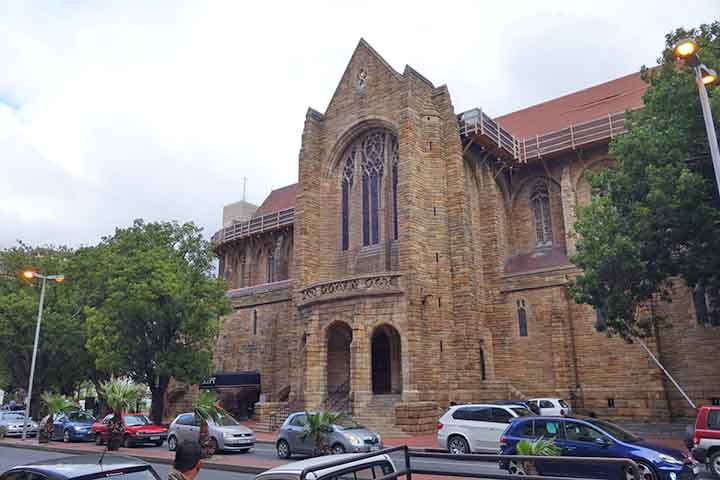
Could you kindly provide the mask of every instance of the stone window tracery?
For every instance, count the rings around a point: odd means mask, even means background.
[[[273,253],[269,250],[267,258],[267,283],[271,283],[275,281],[275,259]]]
[[[359,168],[361,177],[362,227],[362,245],[367,246],[380,243],[380,229],[384,223],[380,218],[381,207],[383,195],[389,195],[386,202],[392,202],[392,212],[388,211],[388,215],[392,214],[392,231],[386,234],[396,240],[399,235],[397,204],[398,198],[397,188],[399,175],[399,145],[396,137],[385,130],[374,129],[359,137],[353,144],[348,147],[342,161],[340,174],[341,190],[341,250],[348,250],[350,246],[350,232],[352,193],[355,169]],[[383,176],[386,169],[391,170],[391,184],[383,190]]]
[[[342,192],[341,191],[342,199],[341,217],[342,231],[341,235],[342,241],[342,250],[347,250],[349,247],[349,207],[350,193],[353,182],[354,174],[356,150],[356,146],[353,146],[346,156],[343,167],[341,186]]]
[[[550,200],[548,185],[546,181],[542,180],[537,180],[533,186],[530,195],[530,206],[533,212],[535,226],[536,240],[536,247],[542,247],[552,246],[553,241],[553,237],[551,221]]]

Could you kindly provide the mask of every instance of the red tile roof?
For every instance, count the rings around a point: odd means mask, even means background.
[[[296,203],[296,196],[298,184],[296,183],[278,189],[272,190],[269,196],[264,201],[256,211],[254,216],[259,216],[295,207]]]
[[[495,118],[500,125],[516,137],[523,139],[559,130],[577,124],[585,122],[615,113],[643,106],[642,97],[648,85],[641,79],[638,72],[523,109]]]

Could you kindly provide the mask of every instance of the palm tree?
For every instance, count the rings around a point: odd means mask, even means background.
[[[313,456],[322,455],[330,454],[330,447],[327,440],[327,435],[333,431],[333,425],[343,420],[347,415],[343,412],[335,413],[327,411],[321,411],[314,413],[305,412],[306,420],[304,430],[301,435],[302,439],[310,437],[313,443]]]
[[[41,396],[41,400],[47,409],[48,414],[41,423],[43,425],[38,433],[38,443],[46,443],[53,439],[53,422],[55,414],[69,410],[75,407],[75,404],[68,398],[62,395],[49,392],[44,392]]]
[[[192,406],[195,417],[200,420],[199,442],[203,453],[203,458],[210,458],[216,451],[218,446],[216,440],[209,437],[209,430],[208,421],[212,419],[213,421],[218,422],[224,410],[219,406],[216,394],[208,391],[201,391],[194,401]]]
[[[113,415],[108,424],[108,450],[112,451],[118,450],[123,438],[124,432],[123,413],[131,410],[138,400],[143,394],[145,390],[143,386],[139,385],[128,379],[112,379],[101,384],[102,393],[108,406],[112,410]]]
[[[534,441],[522,440],[516,445],[517,455],[524,456],[558,456],[561,452],[559,448],[554,442],[554,438],[547,440],[541,437]],[[527,460],[523,460],[518,462],[514,461],[510,461],[510,472],[525,475],[539,475],[535,462]]]

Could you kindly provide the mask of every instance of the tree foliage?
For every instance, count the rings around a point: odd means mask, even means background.
[[[701,47],[699,55],[702,62],[714,69],[720,68],[720,21],[688,31],[679,29],[666,36],[666,46],[656,68],[643,69],[642,76],[649,86],[643,98],[644,108],[627,114],[627,132],[610,141],[610,155],[616,162],[616,166],[589,177],[594,193],[589,205],[580,208],[575,229],[578,235],[577,253],[571,260],[584,271],[576,280],[571,290],[576,301],[592,305],[602,312],[610,332],[627,337],[649,334],[657,317],[640,315],[641,307],[651,301],[671,301],[672,284],[680,278],[692,289],[702,288],[711,300],[709,305],[720,306],[720,251],[717,247],[720,236],[720,203],[697,89],[691,69],[677,62],[672,55],[672,46],[683,37],[695,37]],[[710,88],[712,110],[716,121],[720,118],[720,93]]]
[[[41,285],[41,280],[35,279],[29,280],[21,275],[24,270],[33,270],[43,274],[65,274],[66,281],[62,283],[48,282],[46,287],[43,314],[33,387],[33,412],[37,414],[39,394],[46,390],[54,390],[66,394],[72,393],[80,382],[94,371],[94,362],[85,349],[81,293],[75,281],[79,272],[73,268],[74,251],[64,247],[31,247],[21,243],[15,247],[0,251],[0,362],[3,366],[4,385],[9,390],[26,389],[30,371]]]
[[[125,374],[137,381],[148,385],[152,394],[151,418],[160,423],[164,412],[164,398],[171,376],[182,382],[198,383],[210,374],[213,343],[218,331],[219,317],[230,310],[223,282],[211,278],[212,253],[200,230],[192,223],[180,224],[173,222],[146,223],[138,219],[130,228],[116,230],[113,236],[105,238],[95,249],[97,271],[93,279],[97,293],[102,300],[98,305],[87,309],[87,348],[95,355],[97,367],[103,370]]]

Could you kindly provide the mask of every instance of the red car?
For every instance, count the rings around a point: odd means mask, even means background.
[[[692,431],[692,447],[692,455],[698,462],[706,464],[709,470],[716,478],[720,478],[720,406],[703,406],[699,407],[695,425]]]
[[[161,446],[167,438],[168,434],[168,429],[162,426],[153,424],[147,416],[141,413],[123,413],[124,431],[122,444],[126,447],[131,447],[140,444],[144,444],[151,443],[157,446]],[[114,416],[111,412],[100,421],[95,422],[92,426],[91,430],[95,437],[96,444],[101,445],[108,441],[108,424],[110,420]]]

